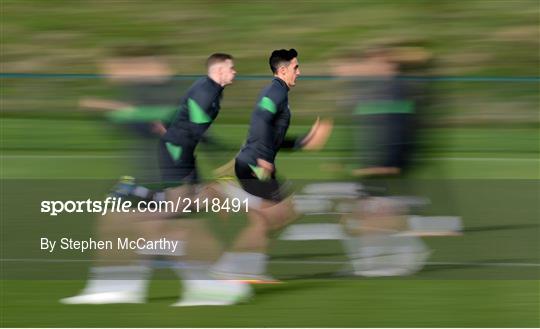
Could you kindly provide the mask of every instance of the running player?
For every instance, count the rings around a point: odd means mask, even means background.
[[[366,50],[360,58],[353,56],[336,67],[335,73],[339,76],[352,76],[365,78],[355,82],[354,106],[351,121],[357,123],[355,131],[359,159],[363,160],[358,168],[353,170],[353,175],[360,179],[362,188],[359,192],[359,199],[355,202],[352,213],[344,216],[345,230],[350,234],[345,244],[352,262],[354,275],[371,276],[394,276],[411,274],[421,269],[430,251],[420,238],[406,234],[409,205],[393,196],[402,194],[407,181],[403,179],[411,164],[413,151],[416,141],[416,113],[420,107],[419,96],[423,96],[413,83],[399,77],[407,66],[418,65],[426,60],[426,53],[418,48],[387,46],[381,46]]]
[[[249,296],[249,289],[244,285],[232,282],[221,282],[209,280],[206,263],[212,260],[208,254],[219,248],[200,222],[195,223],[188,220],[176,221],[166,221],[162,213],[152,217],[147,213],[137,214],[119,214],[112,218],[103,218],[105,223],[115,223],[116,230],[106,230],[107,234],[118,235],[120,229],[124,235],[128,234],[153,240],[163,237],[183,242],[178,254],[172,254],[165,250],[158,256],[170,258],[178,264],[175,268],[184,280],[182,299],[174,306],[217,305],[229,305]],[[194,150],[208,128],[218,114],[223,90],[225,86],[231,84],[236,74],[232,56],[218,53],[210,56],[207,61],[208,75],[195,82],[182,99],[180,107],[167,129],[162,129],[162,138],[160,144],[160,163],[163,180],[167,183],[175,185],[199,183],[195,163]],[[138,303],[143,302],[150,268],[135,255],[120,255],[128,258],[137,265],[100,266],[92,268],[92,276],[83,292],[76,296],[64,299],[60,302],[71,304]],[[165,192],[154,192],[144,186],[137,186],[130,180],[117,185],[113,193],[121,197],[128,196],[157,199],[165,197]],[[132,111],[122,111],[122,117],[132,117]],[[182,187],[170,189],[174,194]],[[183,256],[183,261],[178,263],[178,256]]]
[[[270,84],[263,89],[258,98],[252,116],[247,141],[235,159],[235,173],[244,191],[248,193],[250,199],[248,215],[249,223],[238,236],[231,252],[226,252],[214,267],[214,272],[221,277],[227,278],[254,279],[261,278],[265,271],[269,232],[283,227],[297,217],[292,200],[285,194],[281,185],[276,178],[275,158],[281,148],[304,149],[318,149],[326,140],[332,127],[329,121],[317,121],[308,135],[297,138],[285,138],[291,119],[288,97],[289,90],[296,85],[296,80],[300,74],[298,54],[295,49],[273,51],[269,59],[269,65],[274,77]]]

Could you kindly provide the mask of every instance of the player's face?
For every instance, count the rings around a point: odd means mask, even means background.
[[[235,67],[234,66],[234,62],[231,60],[227,60],[222,64],[221,73],[222,77],[223,85],[228,85],[232,83],[235,77],[236,73]]]
[[[286,82],[289,87],[291,87],[295,86],[297,77],[300,75],[299,65],[298,60],[297,58],[293,58],[290,62],[288,66],[285,66],[281,68],[283,73],[283,80]]]

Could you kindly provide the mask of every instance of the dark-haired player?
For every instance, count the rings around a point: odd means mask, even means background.
[[[296,81],[300,73],[297,50],[274,50],[269,59],[269,65],[274,77],[271,82],[259,94],[251,119],[247,141],[235,159],[235,173],[243,189],[250,198],[248,215],[249,223],[239,235],[231,252],[226,252],[214,267],[216,273],[226,278],[257,279],[265,272],[268,232],[283,227],[297,217],[291,198],[287,198],[276,177],[275,158],[281,148],[316,149],[323,145],[331,130],[331,123],[326,121],[322,122],[317,121],[310,133],[299,138],[290,139],[285,137],[290,124],[291,116],[288,99],[289,90],[296,85]]]

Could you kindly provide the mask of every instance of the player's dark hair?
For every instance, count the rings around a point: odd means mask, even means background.
[[[227,60],[233,60],[233,56],[229,54],[223,53],[215,53],[211,55],[208,58],[206,62],[206,66],[207,68],[217,63],[225,62]]]
[[[293,58],[297,57],[298,55],[297,51],[295,49],[291,49],[287,50],[285,49],[282,49],[278,50],[274,50],[271,55],[269,59],[269,65],[271,69],[274,74],[277,73],[278,68],[283,65],[288,66],[290,62]]]

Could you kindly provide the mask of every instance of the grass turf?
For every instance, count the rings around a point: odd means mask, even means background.
[[[538,281],[511,281],[435,280],[423,281],[381,280],[297,281],[265,287],[257,287],[257,294],[251,303],[226,307],[173,308],[168,306],[177,300],[177,282],[154,281],[150,288],[150,302],[143,305],[66,306],[58,303],[58,299],[77,291],[81,287],[82,281],[6,281],[2,282],[3,307],[2,326],[15,327],[23,326],[32,327],[112,327],[268,327],[462,327],[535,327],[539,325],[538,310]]]
[[[454,211],[464,218],[465,233],[462,237],[425,239],[434,252],[423,271],[411,278],[395,279],[353,279],[349,277],[332,277],[344,264],[302,266],[302,261],[345,261],[339,242],[301,244],[293,242],[278,242],[272,249],[271,271],[279,277],[288,278],[285,284],[256,288],[257,294],[249,304],[221,308],[213,307],[178,309],[167,306],[177,300],[181,285],[162,269],[150,286],[148,303],[143,305],[69,306],[58,304],[58,299],[78,293],[82,289],[88,263],[22,263],[3,261],[1,321],[1,326],[64,327],[169,327],[264,327],[323,327],[444,326],[497,327],[501,326],[534,327],[539,325],[538,235],[537,180],[537,130],[533,129],[508,129],[455,128],[435,130],[427,140],[438,147],[430,147],[424,155],[429,159],[415,177],[453,184],[451,199],[443,199],[442,208]],[[121,134],[93,121],[72,121],[4,119],[2,163],[2,259],[31,258],[45,259],[38,247],[38,237],[71,235],[85,239],[92,231],[92,216],[71,216],[48,218],[38,212],[39,201],[45,199],[81,199],[99,197],[111,183],[106,180],[119,176],[132,163],[119,152],[131,144]],[[320,153],[280,154],[279,167],[290,178],[298,180],[309,178],[328,179],[339,176],[339,172],[328,170],[330,161],[343,162],[343,157],[352,155],[344,143],[350,127],[338,126],[327,149]],[[204,174],[209,178],[210,169],[232,157],[235,151],[233,146],[219,152],[200,153]],[[245,133],[243,125],[222,125],[215,133],[231,145],[238,145]],[[57,257],[90,260],[91,256],[66,253]],[[302,162],[309,163],[308,167],[298,166]]]

